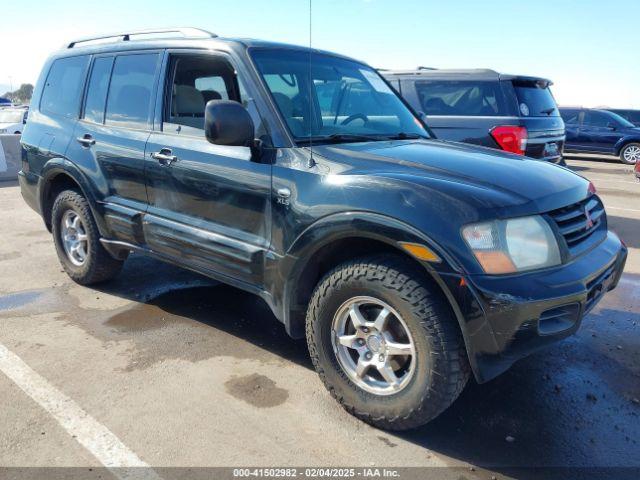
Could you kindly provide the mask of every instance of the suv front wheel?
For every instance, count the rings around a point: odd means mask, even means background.
[[[73,190],[64,190],[57,196],[52,209],[52,231],[57,254],[62,265],[67,274],[76,282],[83,285],[94,284],[108,280],[116,276],[120,271],[124,262],[113,258],[104,248],[100,242],[98,229],[87,201],[81,194]]]
[[[372,425],[389,430],[400,430],[416,427],[426,423],[444,411],[460,394],[469,377],[469,368],[459,327],[448,306],[413,266],[394,256],[378,256],[343,264],[328,274],[316,287],[307,313],[306,328],[308,347],[315,367],[325,385],[335,399],[349,412]]]

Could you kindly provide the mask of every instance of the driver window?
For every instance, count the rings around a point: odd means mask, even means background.
[[[167,100],[163,117],[163,131],[168,133],[204,137],[204,113],[206,104],[213,100],[229,100],[241,103],[249,112],[254,122],[257,138],[263,138],[265,134],[263,123],[253,100],[248,94],[234,68],[227,59],[221,56],[205,55],[176,55],[171,58],[170,69],[170,83],[166,96]]]

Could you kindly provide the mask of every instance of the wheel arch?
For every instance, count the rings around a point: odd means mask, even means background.
[[[619,157],[622,151],[627,145],[632,144],[639,144],[640,146],[640,136],[635,136],[631,137],[624,137],[617,142],[615,149],[615,155]]]
[[[461,311],[449,289],[441,277],[442,273],[462,272],[459,264],[431,239],[413,227],[395,219],[381,215],[363,212],[351,212],[325,217],[306,229],[293,243],[283,262],[289,264],[281,274],[286,280],[283,293],[283,320],[288,333],[295,338],[303,338],[306,309],[314,288],[323,276],[338,265],[350,259],[381,253],[387,253],[401,257],[414,266],[423,274],[425,279],[444,296],[450,306],[464,335],[464,322]],[[419,260],[402,248],[400,242],[419,243],[426,246],[440,257],[441,263],[430,263]]]
[[[39,201],[43,219],[48,230],[52,231],[51,219],[52,209],[55,199],[60,192],[66,189],[72,189],[79,190],[87,200],[101,235],[105,232],[102,216],[97,213],[97,204],[88,183],[80,171],[69,162],[63,159],[51,159],[46,165],[42,172],[42,178],[39,196]]]

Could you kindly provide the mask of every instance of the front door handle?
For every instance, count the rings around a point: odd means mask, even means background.
[[[96,143],[95,139],[91,135],[87,133],[82,136],[83,137],[78,137],[77,140],[81,145],[88,148]]]
[[[171,149],[167,148],[162,148],[159,152],[155,152],[151,153],[151,157],[156,160],[162,165],[168,166],[177,161],[178,160],[177,156],[173,155]]]

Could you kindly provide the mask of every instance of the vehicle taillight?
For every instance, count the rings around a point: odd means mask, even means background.
[[[526,150],[527,145],[528,133],[526,127],[516,126],[495,126],[490,132],[492,136],[501,148],[507,152],[524,155]]]

